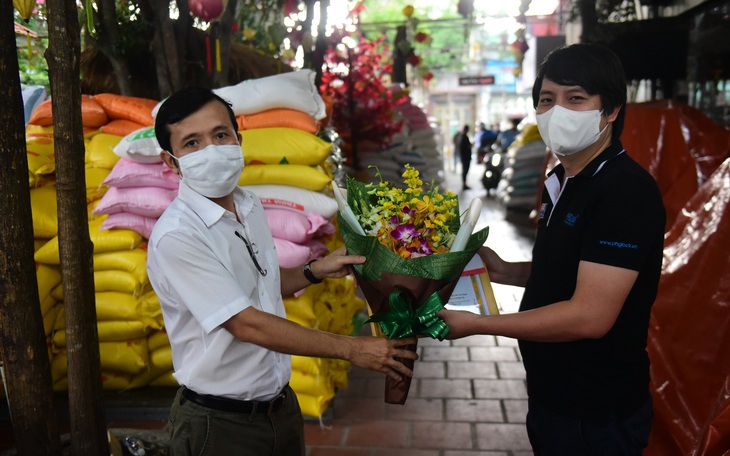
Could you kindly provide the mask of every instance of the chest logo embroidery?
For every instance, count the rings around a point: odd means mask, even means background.
[[[565,217],[564,222],[565,225],[570,227],[574,227],[580,215],[576,215],[572,213],[568,212]]]

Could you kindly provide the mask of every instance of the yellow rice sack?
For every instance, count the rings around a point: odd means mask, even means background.
[[[148,326],[154,329],[161,329],[164,325],[160,307],[155,295],[153,293],[151,298],[148,293],[138,298],[128,293],[112,291],[96,292],[95,295],[97,321],[113,321],[118,320],[139,321]]]
[[[111,169],[101,168],[95,168],[86,166],[85,170],[86,186],[86,193],[87,205],[102,198],[105,193],[109,190],[109,186],[103,184],[104,181],[110,173]]]
[[[268,184],[289,185],[314,191],[320,191],[326,188],[332,180],[326,173],[315,167],[304,165],[290,164],[286,165],[276,164],[262,164],[245,166],[239,180],[238,185],[264,185]]]
[[[313,417],[319,417],[323,415],[329,406],[332,400],[332,397],[322,396],[314,396],[307,394],[297,392],[297,397],[302,413],[305,415]]]
[[[143,240],[142,236],[134,231],[125,229],[100,230],[100,227],[104,220],[103,216],[89,221],[89,232],[91,240],[94,245],[94,254],[120,250],[128,250],[135,249]],[[60,262],[58,248],[58,238],[54,237],[49,242],[36,252],[34,257],[36,262],[58,265]]]
[[[112,372],[101,372],[102,389],[105,391],[122,391],[130,389],[132,386],[132,376],[127,374]],[[68,379],[65,377],[54,382],[53,389],[56,392],[68,391]]]
[[[148,368],[133,379],[133,387],[138,387],[145,386],[155,379],[168,372],[173,370],[171,347],[167,346],[153,351],[150,349],[149,356],[149,361]]]
[[[34,238],[44,238],[42,239],[52,238],[58,234],[58,221],[57,206],[56,187],[51,185],[34,188],[30,190],[31,209],[33,222],[33,232]]]
[[[299,371],[293,369],[290,381],[290,385],[295,392],[317,396],[334,397],[335,392],[333,384],[327,375],[315,375],[309,374]]]
[[[94,271],[94,287],[96,293],[103,292],[112,291],[130,294],[135,297],[139,297],[151,289],[150,281],[140,282],[131,274],[125,271],[117,270],[109,270],[107,271]],[[60,301],[64,299],[63,285],[61,284],[52,290],[51,295],[56,299]]]
[[[149,335],[148,340],[148,344],[150,351],[153,351],[166,346],[170,346],[170,342],[166,332],[163,328],[162,330],[153,332]]]
[[[317,165],[323,162],[331,152],[332,144],[327,142],[312,134],[295,128],[264,128],[241,131],[243,155],[246,164],[277,164],[284,163],[304,165]]]
[[[39,136],[26,139],[28,167],[29,172],[37,176],[42,175],[51,174],[55,172],[55,158],[53,136]]]
[[[323,372],[324,360],[320,358],[309,357],[305,356],[291,355],[292,365],[292,370],[299,371],[311,375],[319,375]]]
[[[165,373],[159,377],[153,380],[149,384],[149,386],[158,387],[178,387],[179,385],[177,381],[173,376],[173,371],[171,370]]]
[[[97,322],[98,338],[100,342],[121,342],[134,339],[144,339],[145,343],[145,350],[147,350],[146,339],[151,329],[143,323],[139,321],[101,321]],[[66,333],[65,329],[55,330],[52,338],[53,342],[56,347],[66,347],[67,343]],[[55,326],[61,325],[65,328],[65,319],[60,312]]]
[[[98,133],[91,138],[87,146],[85,156],[85,162],[87,167],[112,169],[120,157],[114,153],[113,148],[121,141],[122,136],[108,134],[106,133]]]
[[[112,372],[135,375],[146,369],[149,361],[149,354],[146,343],[146,339],[140,339],[120,342],[100,342],[99,346],[101,370],[104,372]],[[51,371],[54,382],[59,379],[66,377],[68,361],[67,351],[63,349],[52,358],[51,363]]]
[[[51,294],[52,290],[60,284],[62,280],[61,271],[59,267],[36,263],[36,277],[40,302],[42,303]]]
[[[143,247],[147,244],[142,244],[137,248],[133,249],[99,253],[93,255],[93,265],[94,271],[115,270],[121,270],[130,273],[138,282],[143,283],[148,281],[148,277],[146,267],[147,252]]]
[[[306,292],[298,297],[288,297],[283,299],[284,304],[287,316],[293,315],[297,316],[299,320],[310,322],[309,326],[311,326],[316,319],[314,312],[311,294],[307,294]],[[313,285],[307,288],[310,288],[317,285]]]
[[[63,312],[63,306],[59,305],[53,305],[43,316],[43,321],[44,333],[47,338],[52,335],[53,328],[57,318],[59,312]]]

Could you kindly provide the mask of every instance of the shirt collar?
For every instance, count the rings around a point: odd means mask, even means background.
[[[209,228],[228,213],[230,217],[235,219],[235,215],[225,209],[221,206],[195,191],[181,181],[179,185],[178,197],[194,211]],[[239,215],[239,217],[244,218],[250,213],[254,203],[251,193],[244,190],[237,186],[234,190],[234,204]]]
[[[625,152],[620,142],[621,141],[614,141],[610,146],[603,151],[583,168],[576,176],[587,177],[594,177],[602,168],[605,163]],[[554,174],[562,181],[565,171],[563,165],[559,164],[548,173],[548,177]]]

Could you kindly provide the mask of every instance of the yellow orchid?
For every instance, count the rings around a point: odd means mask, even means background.
[[[357,216],[359,222],[367,234],[378,238],[383,245],[403,258],[410,258],[438,253],[444,253],[449,251],[448,247],[453,241],[455,234],[449,229],[450,221],[459,220],[456,211],[458,204],[457,196],[447,190],[444,194],[438,193],[438,187],[431,184],[430,190],[424,193],[423,184],[418,170],[406,163],[402,176],[406,189],[391,186],[387,181],[383,181],[378,170],[377,175],[382,180],[377,184],[366,184],[367,194],[375,197],[375,203],[361,205],[362,210]]]

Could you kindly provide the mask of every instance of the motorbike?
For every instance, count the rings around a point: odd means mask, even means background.
[[[484,156],[483,162],[485,165],[485,171],[482,177],[482,183],[487,192],[488,197],[492,189],[496,189],[500,181],[504,167],[504,161],[502,151],[498,148],[494,148]]]

